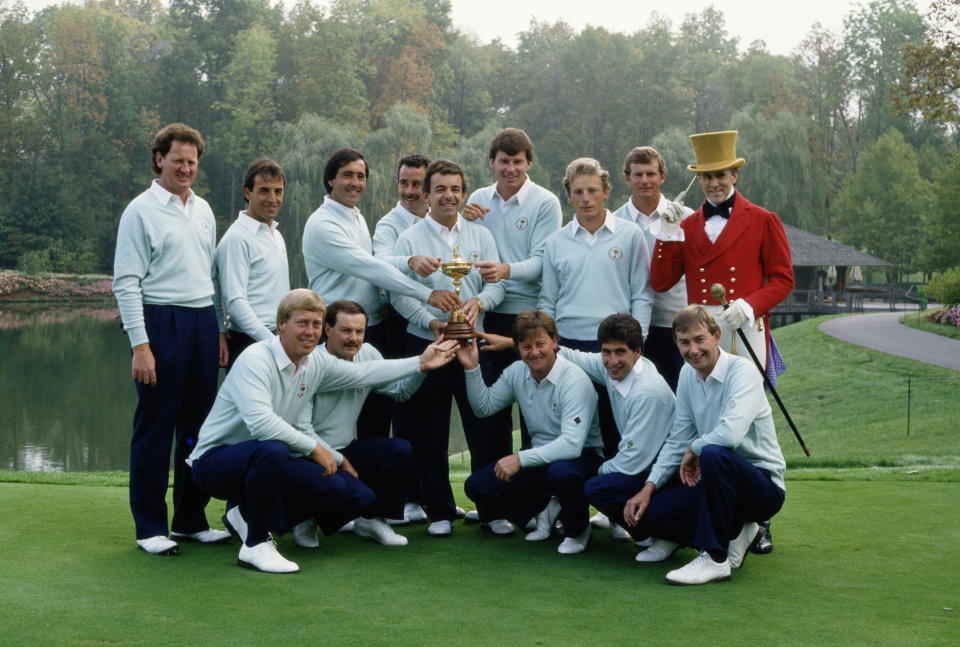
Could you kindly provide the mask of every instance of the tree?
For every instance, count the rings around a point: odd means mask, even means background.
[[[683,64],[679,71],[685,86],[694,89],[694,132],[702,132],[725,129],[732,111],[728,101],[729,65],[738,59],[738,37],[729,37],[723,13],[711,6],[701,12],[687,14],[680,28],[678,42]]]
[[[323,181],[323,172],[327,159],[340,148],[362,146],[360,133],[357,129],[341,125],[313,114],[304,114],[296,123],[279,124],[277,135],[277,160],[284,168],[286,181],[285,196],[282,218],[282,228],[288,252],[291,287],[306,287],[306,274],[301,245],[303,229],[309,216],[322,202],[327,193]]]
[[[870,145],[891,127],[895,127],[908,134],[914,128],[908,115],[895,116],[892,89],[906,78],[902,53],[908,43],[923,42],[926,38],[926,26],[911,0],[873,0],[868,4],[859,6],[844,19],[843,57],[850,63],[851,79],[855,102],[855,113],[858,123],[858,136],[863,145]]]
[[[212,107],[220,116],[214,127],[215,160],[221,165],[220,177],[231,179],[220,187],[227,190],[230,207],[229,214],[231,218],[236,211],[236,202],[242,180],[240,176],[245,165],[271,148],[267,135],[271,132],[266,126],[273,123],[276,113],[274,94],[276,74],[274,69],[276,43],[269,31],[261,25],[255,24],[237,34],[230,61],[223,72],[232,82],[225,85],[223,101],[215,102]]]
[[[747,159],[747,164],[741,171],[741,178],[738,186],[750,200],[777,213],[784,222],[812,232],[820,232],[820,222],[824,219],[821,210],[824,185],[821,173],[812,163],[806,128],[793,113],[782,111],[771,117],[764,116],[755,106],[748,106],[731,117],[731,127],[739,131],[737,146],[739,155]]]
[[[839,190],[843,178],[854,170],[856,149],[856,125],[848,114],[852,90],[848,65],[841,55],[841,45],[836,35],[816,23],[807,36],[795,49],[794,60],[805,101],[811,162],[819,171],[824,185],[823,202],[819,207],[820,212],[829,212]]]
[[[955,153],[949,162],[940,166],[934,180],[932,191],[933,195],[932,206],[927,212],[924,226],[928,242],[921,259],[923,269],[927,271],[942,271],[955,266],[960,266],[960,153]]]
[[[931,185],[920,177],[916,154],[898,130],[890,130],[862,153],[857,171],[845,181],[834,210],[834,227],[839,239],[847,244],[895,264],[897,268],[893,273],[918,268],[922,251],[926,245],[924,233],[924,216],[930,208]]]
[[[408,104],[396,104],[388,111],[383,128],[369,134],[364,141],[364,154],[370,166],[370,173],[364,197],[364,213],[371,233],[377,221],[392,208],[397,199],[396,186],[396,163],[402,156],[413,153],[422,153],[431,150],[432,131],[429,118],[424,111]]]
[[[286,122],[297,122],[305,113],[321,114],[336,122],[363,129],[369,128],[369,104],[363,79],[360,73],[364,65],[359,54],[359,40],[354,27],[324,17],[322,12],[308,1],[300,1],[293,9],[281,30],[277,45],[277,69],[281,71],[278,93],[279,120]]]
[[[932,27],[930,37],[922,43],[906,43],[903,49],[905,70],[895,97],[895,106],[901,112],[918,110],[925,118],[956,123],[960,114],[960,29],[960,0],[935,0],[931,3],[928,16]]]

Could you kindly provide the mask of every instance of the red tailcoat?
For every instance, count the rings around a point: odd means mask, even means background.
[[[749,202],[737,190],[733,209],[725,226],[715,243],[711,243],[704,229],[705,222],[702,207],[681,222],[685,238],[684,243],[657,241],[652,254],[651,285],[658,293],[668,290],[685,274],[688,304],[720,305],[709,293],[712,283],[722,283],[726,289],[728,302],[742,297],[750,304],[757,318],[766,317],[767,313],[790,294],[794,284],[790,249],[783,226],[777,215]]]

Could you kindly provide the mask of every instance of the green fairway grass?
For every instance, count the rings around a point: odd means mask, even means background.
[[[874,351],[840,341],[816,331],[822,317],[775,329],[774,336],[789,369],[779,378],[778,391],[812,453],[812,457],[806,458],[771,396],[779,440],[790,467],[918,466],[960,468],[960,372]],[[908,434],[908,394],[910,402]]]
[[[960,327],[944,325],[928,321],[925,316],[931,311],[907,314],[899,320],[902,324],[928,332],[955,339],[960,339]]]
[[[271,644],[384,645],[609,645],[613,644],[804,645],[957,645],[960,640],[960,609],[960,592],[955,575],[960,553],[960,524],[956,510],[960,483],[932,482],[789,481],[787,503],[774,524],[776,551],[766,556],[751,556],[732,582],[692,588],[665,586],[663,574],[694,556],[688,549],[666,564],[636,564],[632,544],[614,543],[600,530],[586,553],[576,556],[556,555],[556,538],[542,544],[494,537],[481,528],[457,523],[451,539],[430,539],[422,525],[400,529],[412,542],[405,548],[387,548],[348,534],[322,539],[318,550],[298,549],[287,536],[280,540],[281,552],[302,565],[299,575],[271,576],[235,567],[238,546],[183,545],[180,557],[152,557],[135,548],[124,488],[0,483],[3,630],[2,645],[250,645]],[[221,504],[210,504],[211,518]]]

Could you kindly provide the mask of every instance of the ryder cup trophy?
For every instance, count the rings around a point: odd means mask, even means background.
[[[472,264],[459,256],[459,244],[453,249],[453,255],[450,261],[441,264],[441,270],[443,274],[453,279],[454,291],[459,299],[461,280],[465,277],[474,269]],[[459,306],[450,313],[444,333],[444,338],[461,340],[471,338],[475,336],[474,330],[466,318]]]

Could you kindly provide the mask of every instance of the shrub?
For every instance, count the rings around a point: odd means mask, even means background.
[[[49,272],[51,267],[51,262],[48,250],[32,250],[22,253],[18,260],[18,269],[23,273],[30,276],[35,276],[41,273]]]
[[[955,306],[944,308],[935,313],[934,320],[941,325],[946,325],[960,328],[960,305],[955,305]]]
[[[953,305],[960,304],[960,267],[955,267],[944,272],[927,283],[925,292],[929,297],[934,299],[945,305]]]

